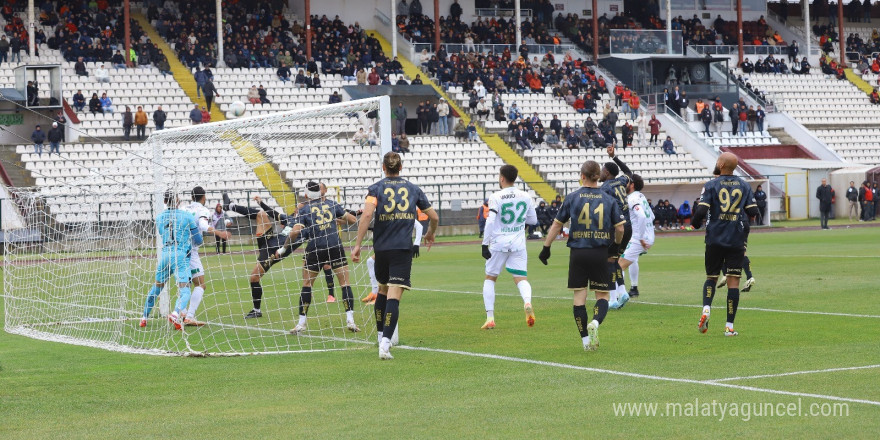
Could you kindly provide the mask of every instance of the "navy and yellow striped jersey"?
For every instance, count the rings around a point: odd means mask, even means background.
[[[305,251],[312,251],[316,249],[328,249],[342,246],[335,219],[345,216],[346,212],[341,205],[332,200],[322,200],[318,199],[310,201],[298,210],[295,223],[303,226],[302,232],[304,239],[310,240]]]
[[[412,239],[413,225],[417,215],[417,208],[425,212],[433,208],[421,189],[416,185],[399,177],[387,177],[369,186],[366,202],[376,206],[374,225],[374,251],[397,250],[410,250],[413,245]]]
[[[615,227],[627,221],[616,200],[600,188],[582,187],[566,196],[556,216],[556,221],[563,224],[571,220],[567,247],[587,249],[606,247],[614,243],[614,235]]]
[[[708,209],[705,241],[707,245],[716,245],[735,248],[744,246],[748,233],[748,219],[746,211],[757,207],[753,192],[750,185],[739,177],[727,175],[723,175],[706,183],[701,194],[699,205]]]
[[[624,216],[627,224],[630,224],[630,218],[629,207],[627,201],[627,187],[631,180],[626,174],[621,174],[613,179],[609,179],[601,184],[600,189],[614,199]]]

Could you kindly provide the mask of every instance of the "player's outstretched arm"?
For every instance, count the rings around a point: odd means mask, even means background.
[[[615,149],[613,145],[607,147],[607,153],[618,166],[621,172],[628,176],[632,175],[631,169],[621,160],[617,157],[615,153]]]
[[[362,242],[368,231],[370,222],[372,221],[376,206],[375,202],[371,203],[369,199],[364,205],[362,212],[363,212],[359,221],[356,242],[355,246],[352,252],[352,262],[360,262],[360,254]]]

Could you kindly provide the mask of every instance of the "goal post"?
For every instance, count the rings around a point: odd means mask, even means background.
[[[272,113],[266,112],[221,122],[156,131],[143,143],[94,145],[107,160],[85,162],[71,152],[56,161],[52,172],[43,169],[46,185],[34,188],[8,188],[11,196],[2,208],[11,203],[22,221],[4,226],[4,233],[35,230],[33,242],[4,243],[3,289],[6,332],[30,337],[126,352],[177,355],[243,355],[373,347],[376,337],[373,309],[359,300],[372,290],[366,264],[345,259],[349,283],[354,297],[352,313],[347,315],[338,266],[333,278],[335,302],[331,302],[323,270],[314,279],[305,332],[290,334],[298,319],[301,293],[305,282],[304,257],[308,243],[277,262],[259,279],[262,318],[244,318],[256,303],[253,273],[259,273],[259,243],[275,235],[284,244],[285,223],[291,225],[306,182],[320,182],[335,190],[328,198],[355,212],[363,202],[366,188],[381,176],[381,156],[391,149],[391,105],[387,96]],[[180,197],[179,208],[202,213],[212,227],[233,233],[225,244],[208,231],[198,251],[204,270],[204,296],[193,317],[205,325],[175,329],[165,316],[174,308],[181,290],[174,275],[169,278],[144,327],[139,326],[163,251],[155,219],[166,207],[162,200],[168,190]],[[345,254],[351,253],[358,223],[337,227]],[[190,206],[193,187],[204,187],[207,198],[203,212]],[[232,210],[217,212],[225,192],[236,205],[249,209],[244,216]],[[270,229],[263,231],[261,209],[254,196],[269,206]],[[88,175],[66,176],[63,170],[88,167]],[[351,314],[359,332],[351,332],[346,324]],[[279,213],[291,218],[290,223],[274,219]]]

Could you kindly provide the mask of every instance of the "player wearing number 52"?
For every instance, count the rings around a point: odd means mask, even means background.
[[[399,304],[403,292],[411,287],[410,278],[412,262],[412,241],[413,226],[417,217],[417,208],[427,215],[429,220],[428,230],[424,237],[427,252],[432,245],[439,218],[426,196],[418,186],[400,177],[402,162],[399,154],[390,151],[383,158],[383,170],[386,176],[369,187],[358,227],[356,244],[352,252],[352,258],[355,263],[360,261],[361,247],[375,213],[375,220],[373,230],[373,246],[375,253],[375,273],[379,286],[375,307],[376,324],[379,341],[379,358],[384,360],[393,358],[390,352],[392,338],[399,316]]]
[[[570,249],[568,280],[568,288],[573,291],[573,313],[585,350],[596,350],[599,344],[598,328],[606,316],[609,306],[609,292],[614,286],[612,280],[612,271],[607,263],[609,246],[613,244],[619,245],[623,241],[626,218],[615,197],[599,188],[600,166],[596,161],[588,160],[581,166],[580,181],[583,186],[574,192],[566,196],[549,231],[539,258],[546,265],[551,255],[550,248],[564,225],[571,220],[567,245]],[[585,305],[588,289],[594,290],[596,301],[593,310],[593,320],[589,321]]]
[[[703,308],[698,327],[699,331],[703,333],[707,332],[711,305],[714,297],[719,271],[725,267],[728,288],[727,303],[727,322],[724,335],[729,336],[736,336],[733,326],[739,300],[739,283],[742,270],[748,232],[749,218],[754,218],[759,212],[751,187],[740,178],[733,175],[738,165],[738,159],[733,153],[725,152],[719,156],[713,174],[720,176],[705,184],[698,204],[695,208],[692,223],[693,228],[700,228],[704,220],[710,219],[706,227],[706,237],[705,266],[707,278],[702,290]]]
[[[536,322],[531,302],[532,290],[527,278],[527,261],[525,225],[536,225],[538,221],[533,200],[528,194],[513,186],[519,174],[517,168],[511,165],[503,165],[499,171],[499,183],[501,190],[494,193],[487,200],[489,211],[486,221],[482,246],[482,255],[487,260],[485,270],[486,275],[483,286],[483,296],[487,319],[482,329],[495,329],[494,313],[495,283],[501,271],[505,269],[511,274],[523,300],[527,324],[530,328]]]

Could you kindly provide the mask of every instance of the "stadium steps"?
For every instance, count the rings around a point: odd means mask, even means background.
[[[873,92],[874,88],[868,83],[858,74],[854,72],[852,68],[847,68],[844,70],[847,79],[854,85],[858,88],[865,93],[869,95]]]
[[[273,164],[250,142],[241,137],[238,133],[232,130],[228,130],[221,133],[221,138],[229,142],[243,159],[252,166],[253,170],[264,186],[286,212],[294,212],[296,205],[296,199],[295,194],[286,183]],[[203,99],[198,98],[196,82],[190,70],[181,63],[175,55],[176,53],[165,41],[152,26],[147,18],[142,13],[132,13],[131,17],[138,22],[148,36],[165,54],[169,54],[168,61],[174,78],[193,103],[204,103]],[[214,105],[211,111],[211,121],[217,122],[226,120],[225,116],[218,105]]]
[[[477,124],[477,131],[481,139],[507,164],[515,166],[519,171],[520,179],[528,184],[544,200],[554,200],[558,193],[529,163],[496,134],[491,134],[485,131],[481,124]],[[432,86],[438,94],[443,97],[466,124],[470,122],[470,115],[457,105],[456,101],[446,94],[444,90],[431,80],[427,75],[423,75],[423,84]],[[398,54],[398,59],[401,63],[405,75],[412,80],[417,74],[424,74],[420,69],[401,54]],[[376,30],[366,31],[379,41],[384,53],[391,54],[392,50],[391,44],[381,35]]]
[[[0,148],[0,162],[4,163],[4,168],[14,187],[36,187],[36,181],[30,170],[25,169],[25,165],[22,160],[21,155],[17,153],[15,145],[5,145]],[[48,152],[48,146],[46,146],[44,152]]]

